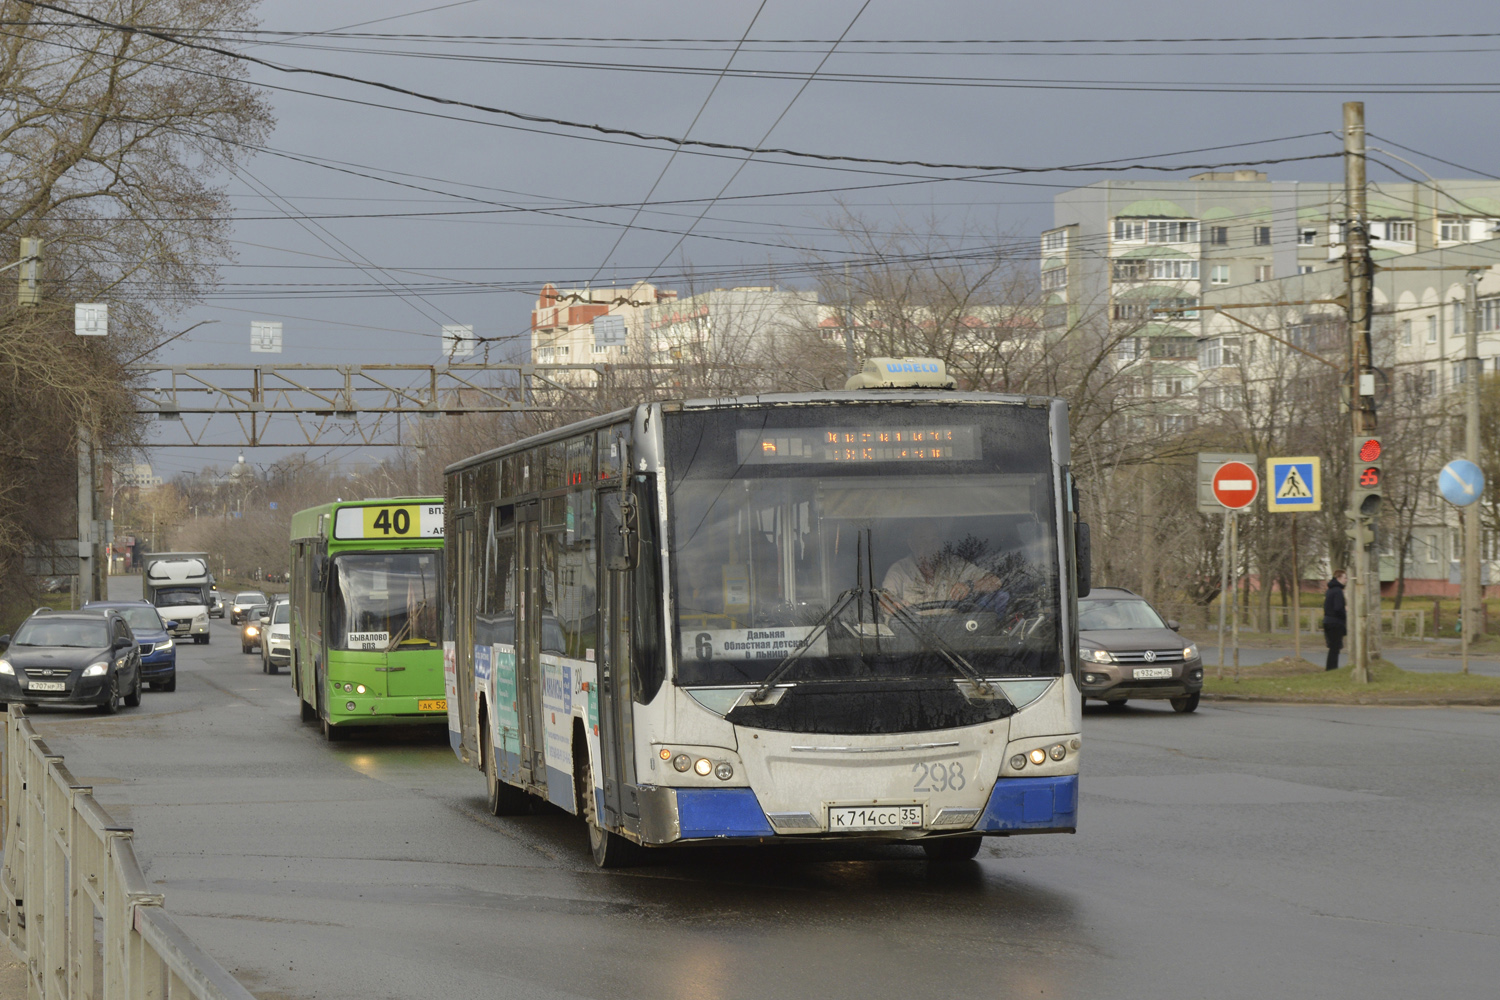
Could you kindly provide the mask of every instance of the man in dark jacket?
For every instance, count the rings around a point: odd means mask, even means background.
[[[1345,586],[1347,575],[1342,569],[1334,573],[1327,586],[1323,608],[1323,626],[1328,651],[1325,669],[1330,671],[1338,669],[1338,661],[1347,629],[1346,622]]]

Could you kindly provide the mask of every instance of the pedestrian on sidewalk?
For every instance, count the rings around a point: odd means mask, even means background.
[[[1323,629],[1328,650],[1325,671],[1336,670],[1346,631],[1345,584],[1348,576],[1344,570],[1337,570],[1328,583],[1323,606]]]

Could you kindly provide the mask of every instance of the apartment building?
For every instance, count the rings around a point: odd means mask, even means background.
[[[1379,375],[1378,398],[1386,413],[1419,406],[1432,417],[1434,432],[1422,474],[1432,485],[1417,503],[1405,568],[1406,593],[1457,595],[1457,566],[1461,545],[1457,512],[1437,495],[1437,470],[1461,452],[1460,392],[1465,384],[1466,303],[1469,274],[1478,274],[1478,354],[1483,375],[1500,374],[1500,238],[1477,242],[1444,241],[1445,245],[1402,256],[1399,267],[1376,271],[1373,290],[1372,353]],[[1255,394],[1255,382],[1273,377],[1293,345],[1328,359],[1334,367],[1347,368],[1348,336],[1344,307],[1338,298],[1346,292],[1342,268],[1325,268],[1256,285],[1206,289],[1201,306],[1204,339],[1199,361],[1199,394],[1203,409],[1263,406]],[[1381,580],[1389,586],[1398,577],[1395,540],[1388,531],[1382,535]],[[1500,582],[1500,538],[1488,534],[1484,541],[1485,579]],[[1325,483],[1325,490],[1338,491],[1342,485]]]
[[[1269,180],[1263,171],[1242,170],[1198,174],[1186,180],[1109,180],[1059,194],[1054,201],[1054,227],[1040,235],[1040,269],[1044,325],[1053,331],[1085,324],[1106,328],[1115,340],[1118,364],[1142,367],[1141,392],[1153,393],[1167,371],[1173,388],[1197,381],[1201,355],[1222,360],[1225,342],[1197,344],[1205,334],[1205,294],[1327,271],[1341,275],[1346,235],[1343,184]],[[1457,180],[1429,184],[1372,184],[1368,198],[1373,254],[1376,261],[1489,240],[1500,228],[1500,181]],[[1184,400],[1175,393],[1162,406],[1180,424]]]
[[[719,288],[661,303],[645,313],[647,346],[655,363],[724,361],[771,363],[795,358],[798,343],[820,339],[818,292],[781,289],[771,286],[743,286],[726,289]]]
[[[578,364],[626,362],[644,355],[648,311],[661,304],[676,301],[677,292],[658,288],[648,283],[640,283],[627,287],[560,289],[548,282],[542,289],[531,317],[531,362],[537,364]]]

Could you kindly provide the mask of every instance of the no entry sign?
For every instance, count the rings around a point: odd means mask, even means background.
[[[1259,483],[1257,474],[1251,466],[1241,462],[1233,461],[1222,464],[1213,475],[1212,488],[1215,499],[1224,507],[1234,510],[1242,509],[1250,505],[1258,495]]]

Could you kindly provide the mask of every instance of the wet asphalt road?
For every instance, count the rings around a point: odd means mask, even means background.
[[[1500,978],[1500,738],[1500,711],[1207,705],[1188,717],[1148,702],[1118,714],[1087,710],[1080,834],[989,841],[977,862],[930,867],[915,848],[680,850],[624,873],[594,870],[579,822],[557,813],[501,820],[485,815],[482,777],[456,763],[441,733],[327,745],[314,727],[300,723],[287,676],[268,677],[219,621],[211,647],[181,647],[179,688],[114,717],[38,711],[38,729],[117,819],[135,825],[137,855],[184,927],[259,997],[376,998],[483,997],[671,1000],[966,997],[1494,997]]]

